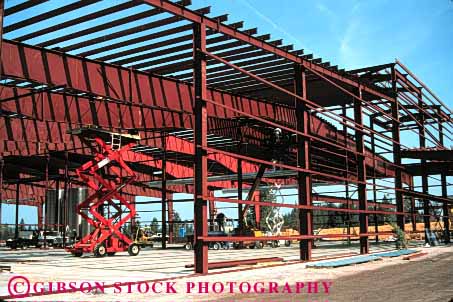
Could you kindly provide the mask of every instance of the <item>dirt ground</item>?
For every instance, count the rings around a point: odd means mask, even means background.
[[[270,301],[274,302],[289,301],[305,301],[316,302],[327,301],[331,302],[336,301],[372,302],[376,301],[397,302],[405,301],[409,302],[448,302],[453,301],[453,252],[449,252],[440,254],[422,261],[407,262],[383,267],[372,271],[366,271],[353,275],[342,277],[332,280],[333,284],[331,288],[331,292],[327,295],[323,293],[310,295],[300,299],[298,295],[286,295],[266,294],[257,296],[237,295],[232,297],[227,301]]]

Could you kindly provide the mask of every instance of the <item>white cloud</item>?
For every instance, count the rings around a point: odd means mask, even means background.
[[[360,64],[358,57],[359,57],[357,46],[353,44],[353,39],[360,39],[359,31],[361,27],[361,23],[358,19],[352,18],[348,23],[343,35],[340,40],[339,54],[340,60],[342,60],[341,64],[345,65],[348,69],[349,67],[356,66]]]
[[[324,14],[330,17],[334,17],[335,15],[333,11],[331,10],[325,5],[319,2],[318,2],[316,6],[319,11]]]
[[[302,43],[301,40],[300,40],[292,34],[283,29],[283,27],[276,24],[273,20],[262,13],[246,0],[241,0],[240,2],[248,8],[260,18],[268,24],[272,26],[275,30],[280,32],[284,34],[291,42],[297,44],[301,47]]]

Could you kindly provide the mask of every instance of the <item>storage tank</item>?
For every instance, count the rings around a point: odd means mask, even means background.
[[[45,220],[46,228],[49,230],[57,230],[57,229],[56,225],[60,224],[60,218],[59,220],[60,212],[60,208],[63,190],[48,190],[46,195],[45,210]]]
[[[90,232],[90,228],[88,222],[84,220],[81,216],[77,214],[77,205],[87,198],[87,188],[79,187],[81,188],[72,188],[67,191],[66,205],[64,205],[64,189],[54,190],[48,190],[46,198],[45,213],[45,222],[47,226],[47,229],[56,229],[55,225],[64,224],[67,231],[75,230],[80,238]],[[58,231],[64,231],[61,226]],[[58,201],[57,198],[57,193],[58,195]]]

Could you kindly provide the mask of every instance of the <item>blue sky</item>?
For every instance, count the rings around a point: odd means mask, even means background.
[[[282,38],[289,44],[294,44],[296,49],[303,48],[307,53],[311,52],[327,61],[342,68],[351,69],[392,62],[397,58],[407,66],[446,103],[453,108],[453,60],[451,56],[453,48],[453,0],[422,1],[418,0],[370,0],[366,1],[354,0],[329,1],[325,0],[306,1],[302,0],[224,0],[220,1],[204,0],[193,0],[194,6],[212,5],[212,11],[214,15],[230,12],[230,21],[245,20],[245,28],[258,27],[260,34],[271,33],[274,38]]]
[[[229,23],[245,20],[245,28],[258,27],[259,34],[270,33],[274,39],[284,38],[284,44],[294,44],[295,49],[304,48],[306,53],[311,53],[342,68],[351,69],[392,62],[397,58],[406,65],[423,81],[449,106],[453,108],[453,61],[451,57],[453,46],[453,1],[449,0],[423,1],[411,0],[392,1],[388,0],[371,0],[367,1],[349,0],[334,1],[320,0],[315,1],[289,0],[193,0],[192,9],[211,5],[211,16],[229,13]],[[185,218],[192,217],[192,203],[177,203],[174,208]],[[35,211],[23,206],[20,217],[24,216],[28,223],[35,223]],[[13,207],[3,205],[3,222],[13,222]],[[23,2],[23,0],[6,0],[7,7]],[[103,1],[102,6],[124,2],[119,0]],[[150,220],[156,213],[143,214],[143,220]],[[158,210],[158,205],[147,205],[145,210]],[[46,6],[38,6],[34,13],[46,11]],[[5,19],[6,25],[15,22],[15,18]],[[27,11],[17,16],[21,20],[27,17]],[[5,36],[9,38],[20,35],[19,31]],[[60,6],[74,1],[58,1]],[[175,198],[188,198],[183,194],[177,194]],[[227,215],[232,216],[235,212],[227,209]],[[57,32],[46,36],[51,38],[56,37]],[[130,9],[128,13],[133,14],[138,9]],[[35,24],[32,28],[40,28],[41,24]],[[89,12],[89,7],[80,11]],[[136,24],[143,24],[147,20],[143,20]],[[29,42],[40,42],[38,37],[37,39]],[[287,198],[285,203],[294,199]],[[69,30],[61,31],[67,34]]]

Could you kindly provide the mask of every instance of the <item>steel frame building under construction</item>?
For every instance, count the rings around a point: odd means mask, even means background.
[[[163,239],[171,230],[165,225],[173,223],[173,193],[186,192],[194,195],[195,255],[195,272],[208,273],[208,242],[224,239],[208,236],[209,223],[214,219],[216,202],[237,204],[239,226],[243,227],[244,213],[254,207],[256,223],[260,220],[258,207],[265,206],[299,209],[299,236],[272,236],[273,240],[300,240],[300,260],[310,260],[313,240],[326,236],[313,233],[313,211],[345,213],[359,218],[361,254],[369,253],[369,238],[383,233],[369,231],[368,216],[393,217],[402,230],[410,220],[414,232],[417,217],[422,217],[426,229],[430,229],[432,220],[442,220],[445,232],[445,241],[449,241],[449,214],[452,201],[448,196],[448,178],[453,172],[453,152],[447,147],[453,140],[452,111],[400,61],[353,70],[344,70],[264,34],[258,34],[257,28],[243,29],[243,22],[228,23],[228,15],[210,16],[210,8],[189,9],[190,0],[135,0],[115,2],[88,0],[66,3],[50,0],[30,0],[11,7],[0,6],[2,19],[0,47],[1,62],[0,115],[0,202],[16,204],[16,231],[19,205],[29,205],[38,207],[38,225],[45,227],[42,215],[48,190],[59,188],[64,190],[86,184],[76,172],[84,163],[94,159],[93,137],[109,140],[112,149],[121,142],[135,141],[121,156],[135,176],[119,191],[133,211],[136,195],[161,198]],[[263,202],[256,193],[260,184],[275,183],[297,187],[297,204]],[[236,197],[215,197],[212,191],[226,188],[238,190]],[[119,164],[112,172],[103,172],[103,178],[110,180],[125,177]],[[318,193],[316,188],[323,186],[343,187],[344,191]],[[261,240],[256,237],[235,236],[228,241]],[[391,195],[392,204],[382,203],[382,193]],[[62,224],[68,219],[64,201],[62,207]],[[328,236],[348,238],[352,234],[334,234]]]

